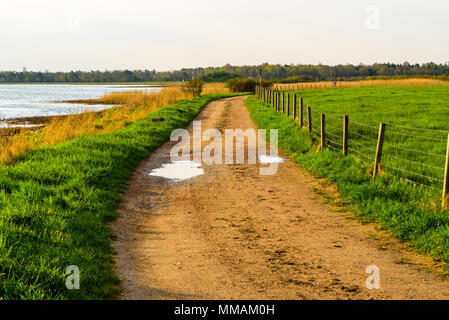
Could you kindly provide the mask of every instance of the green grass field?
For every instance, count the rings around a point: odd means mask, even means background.
[[[150,114],[146,119],[138,121],[121,130],[110,133],[82,137],[51,147],[43,147],[30,152],[24,156],[14,165],[0,167],[0,299],[106,299],[115,298],[119,291],[119,281],[113,271],[113,253],[110,243],[112,235],[105,224],[116,217],[115,209],[133,168],[170,137],[171,132],[175,129],[185,127],[210,101],[229,96],[230,94],[204,96],[190,100],[184,100],[172,106],[168,106]],[[66,277],[65,270],[68,265],[77,265],[80,270],[80,290],[68,290],[65,285]],[[154,122],[151,118],[162,118],[166,120]]]
[[[320,122],[320,113],[326,113],[326,129],[329,149],[341,150],[342,146],[343,126],[342,122],[343,114],[349,115],[349,152],[368,165],[374,162],[379,126],[380,122],[387,123],[386,127],[382,163],[383,172],[402,179],[407,179],[437,192],[442,190],[447,141],[449,130],[449,88],[445,86],[406,86],[402,87],[370,87],[316,90],[309,90],[296,93],[304,98],[304,105],[312,107],[312,120],[315,138],[319,138]],[[308,119],[305,113],[304,118]]]
[[[316,113],[312,118],[315,132],[311,134],[304,129],[300,129],[298,123],[254,97],[250,97],[246,102],[252,118],[260,128],[271,129],[279,129],[279,147],[295,161],[307,170],[336,184],[341,195],[343,209],[347,203],[350,209],[363,221],[377,221],[383,229],[390,230],[397,238],[407,243],[421,253],[427,254],[438,260],[449,263],[449,213],[441,210],[441,194],[439,190],[406,182],[387,174],[381,174],[374,181],[370,174],[375,155],[364,151],[355,142],[367,144],[370,140],[357,136],[354,132],[368,136],[371,129],[373,137],[377,136],[376,122],[384,121],[404,125],[417,126],[425,122],[427,128],[449,131],[449,123],[445,125],[443,117],[449,113],[445,108],[445,99],[449,92],[440,87],[392,88],[365,88],[335,89],[300,92],[307,104],[337,118],[332,121],[328,118],[330,125],[335,126],[335,135],[342,124],[341,114],[346,113],[358,121],[370,124],[373,128],[355,124],[353,119],[350,123],[350,145],[352,149],[373,156],[364,162],[359,160],[362,156],[350,150],[350,156],[343,156],[339,146],[339,140],[334,138],[333,148],[328,148],[316,153],[318,145],[319,119]],[[398,144],[402,147],[410,146],[416,149],[441,153],[444,158],[446,141],[441,141],[441,150],[433,147],[432,140],[413,143],[401,138],[393,141],[392,134],[385,139],[391,144]],[[424,137],[447,139],[447,132],[422,131]],[[420,131],[415,132],[394,128],[397,132],[420,135]],[[410,163],[411,169],[419,170],[419,159],[414,158],[418,163]],[[421,158],[428,163],[438,162],[430,156]],[[391,155],[392,147],[385,152]],[[424,98],[429,91],[429,100]],[[412,107],[421,112],[411,111]],[[392,172],[398,177],[401,173]],[[426,103],[427,108],[419,106]],[[399,164],[405,166],[402,159]],[[379,108],[379,115],[374,109]],[[423,122],[422,117],[428,118]]]

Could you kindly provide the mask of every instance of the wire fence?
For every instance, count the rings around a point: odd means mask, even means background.
[[[436,85],[440,86],[449,85],[448,81],[435,79],[417,78],[412,79],[389,79],[383,80],[379,79],[375,80],[343,81],[332,81],[310,82],[295,83],[279,84],[274,84],[274,89],[279,90],[285,90],[289,91],[296,90],[317,90],[335,88],[369,87],[386,86],[401,86],[432,85]]]
[[[449,151],[448,131],[436,129],[417,128],[387,123],[367,123],[359,121],[347,115],[325,112],[314,107],[306,106],[302,97],[295,93],[264,88],[257,88],[256,96],[278,111],[282,112],[298,121],[301,127],[309,131],[313,138],[321,142],[321,147],[325,148],[351,156],[367,166],[372,166],[373,178],[378,174],[386,174],[402,181],[433,190],[443,191],[443,206],[449,189],[448,183]]]

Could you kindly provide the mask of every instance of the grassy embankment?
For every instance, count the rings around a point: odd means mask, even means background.
[[[14,164],[0,166],[0,299],[70,299],[115,298],[119,290],[119,282],[113,271],[113,253],[110,245],[111,233],[105,224],[116,216],[115,209],[133,168],[152,151],[169,138],[172,130],[186,126],[210,101],[225,97],[231,94],[206,95],[192,100],[183,100],[171,106],[164,107],[142,118],[115,131],[92,134],[88,131],[78,133],[76,138],[52,146],[48,145],[29,150],[17,159]],[[67,290],[65,286],[65,268],[70,265],[79,266],[81,273],[80,290]],[[117,111],[110,111],[112,116]]]
[[[318,142],[317,135],[319,119],[317,113],[314,117],[314,133],[310,134],[305,130],[299,128],[298,124],[281,113],[275,111],[251,96],[246,103],[253,119],[260,128],[279,129],[279,146],[295,161],[312,173],[335,183],[341,195],[342,201],[336,204],[344,207],[348,203],[354,213],[363,221],[377,221],[383,229],[389,230],[399,239],[406,242],[420,253],[425,253],[436,259],[449,263],[449,216],[447,211],[440,211],[441,195],[439,191],[426,187],[419,187],[402,181],[386,174],[381,174],[374,180],[370,176],[374,155],[364,163],[352,156],[342,156],[339,145],[333,145],[337,149],[328,148],[317,153]],[[428,131],[423,131],[423,136],[435,137],[442,133],[441,138],[446,138],[449,125],[443,120],[448,118],[449,112],[444,106],[449,94],[444,87],[415,87],[387,88],[361,88],[307,91],[301,93],[306,103],[334,116],[335,119],[326,118],[335,128],[342,127],[342,119],[338,114],[348,114],[358,121],[373,124],[380,121],[434,129],[446,130],[446,133]],[[361,143],[364,138],[358,136],[353,133],[367,134],[372,128],[377,135],[376,125],[372,127],[358,126],[350,119],[350,145],[354,149],[361,147],[353,142]],[[444,155],[444,150],[434,150],[432,144],[436,141],[424,139],[420,144],[413,145],[413,149],[432,150],[437,151]],[[396,137],[390,144],[411,143]],[[423,161],[431,162],[433,157],[428,155]],[[414,171],[419,167],[419,163],[407,163],[414,166]],[[386,154],[391,154],[392,146],[386,149]],[[350,155],[361,156],[350,150]]]

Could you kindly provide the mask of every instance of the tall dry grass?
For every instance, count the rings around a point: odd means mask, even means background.
[[[110,93],[100,98],[86,101],[86,104],[103,104],[112,105],[116,106],[103,111],[97,112],[89,111],[89,106],[79,108],[86,111],[78,114],[73,114],[63,117],[54,117],[49,124],[42,128],[34,131],[28,130],[23,130],[11,137],[7,137],[0,139],[0,163],[11,163],[20,155],[33,148],[46,145],[53,145],[83,135],[88,135],[109,132],[123,128],[131,123],[144,118],[150,113],[163,107],[191,97],[182,91],[179,86],[165,87],[159,91],[139,91],[117,92]],[[204,90],[204,94],[220,93],[227,92],[224,84],[206,84]]]
[[[206,83],[204,87],[203,94],[212,94],[225,93],[230,92],[229,90],[224,83]]]
[[[358,87],[373,86],[402,86],[425,85],[449,85],[448,81],[437,80],[435,79],[413,78],[415,79],[381,80],[373,80],[351,81],[338,81],[334,82],[330,81],[322,82],[297,83],[293,84],[275,84],[274,87],[275,89],[284,90],[308,90],[317,89],[340,88]]]

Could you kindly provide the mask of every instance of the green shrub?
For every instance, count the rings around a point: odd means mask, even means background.
[[[227,82],[227,86],[230,90],[232,92],[254,92],[257,85],[259,85],[259,81],[253,79],[247,78],[235,78],[237,79],[232,79]],[[272,86],[273,82],[265,80],[262,80],[262,86],[267,88]]]
[[[200,96],[203,90],[205,82],[198,78],[194,78],[196,79],[189,80],[185,82],[181,85],[181,88],[183,92],[187,92],[188,94],[192,94],[193,97],[197,97]]]

